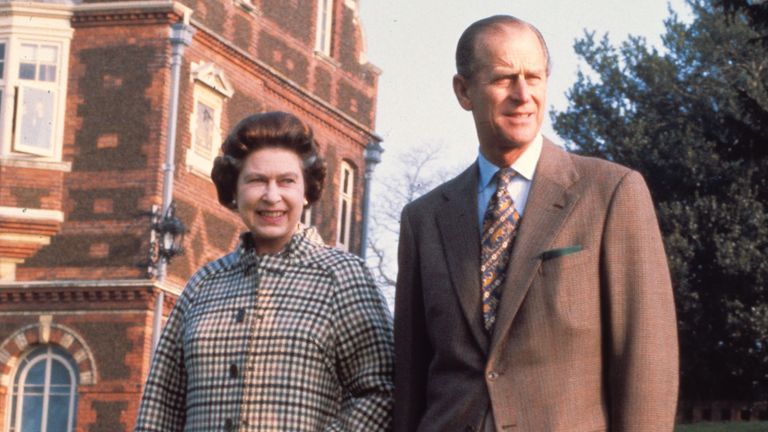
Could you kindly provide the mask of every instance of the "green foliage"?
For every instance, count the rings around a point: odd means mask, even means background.
[[[768,422],[732,422],[716,423],[705,422],[686,425],[676,425],[675,432],[765,432],[768,428]]]
[[[676,293],[681,349],[681,397],[688,399],[765,399],[768,395],[768,161],[768,45],[755,20],[742,9],[732,8],[728,14],[713,0],[689,0],[694,16],[690,23],[683,22],[674,12],[665,22],[664,52],[648,46],[644,39],[632,37],[615,48],[606,37],[598,39],[593,31],[575,42],[575,50],[591,70],[580,72],[568,95],[570,105],[565,111],[552,113],[554,127],[570,149],[578,153],[606,158],[639,170],[645,176],[656,203]]]

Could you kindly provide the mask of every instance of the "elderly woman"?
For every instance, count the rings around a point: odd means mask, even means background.
[[[212,174],[221,204],[239,213],[248,230],[235,251],[204,266],[191,278],[179,298],[160,338],[146,385],[135,430],[164,432],[179,431],[387,431],[391,423],[393,354],[390,312],[361,260],[350,254],[321,244],[314,229],[298,224],[303,208],[319,199],[326,172],[309,127],[289,113],[269,112],[246,117],[233,130],[222,146],[223,155],[216,159]]]

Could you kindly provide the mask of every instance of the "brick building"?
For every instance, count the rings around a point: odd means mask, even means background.
[[[357,13],[357,0],[222,0],[140,1],[0,0],[0,431],[120,431],[132,429],[144,378],[149,368],[155,310],[166,316],[188,277],[204,263],[233,249],[243,228],[238,216],[219,205],[208,173],[223,136],[240,118],[257,111],[278,110],[291,111],[311,123],[328,165],[327,187],[321,200],[304,216],[330,244],[355,252],[360,252],[366,145],[380,141],[374,132],[375,104],[379,71],[365,60],[364,40]],[[163,202],[165,146],[173,145],[172,195],[177,215],[189,229],[184,239],[185,254],[171,260],[166,277],[158,278],[148,271],[147,259],[153,246],[149,211]],[[180,55],[178,81],[173,76],[171,30],[179,22],[194,30]],[[175,133],[168,133],[175,99],[178,105]]]

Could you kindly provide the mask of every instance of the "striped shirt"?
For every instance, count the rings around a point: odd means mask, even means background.
[[[292,431],[384,431],[390,429],[393,388],[392,317],[362,260],[355,256],[317,243],[311,239],[314,228],[298,231],[281,253],[258,256],[254,253],[250,234],[245,234],[237,250],[201,268],[189,281],[172,311],[159,341],[146,384],[136,425],[135,432]]]

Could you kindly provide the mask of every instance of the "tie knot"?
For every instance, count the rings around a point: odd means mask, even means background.
[[[510,167],[500,169],[497,173],[498,180],[497,188],[505,188],[508,186],[512,179],[517,173]]]

